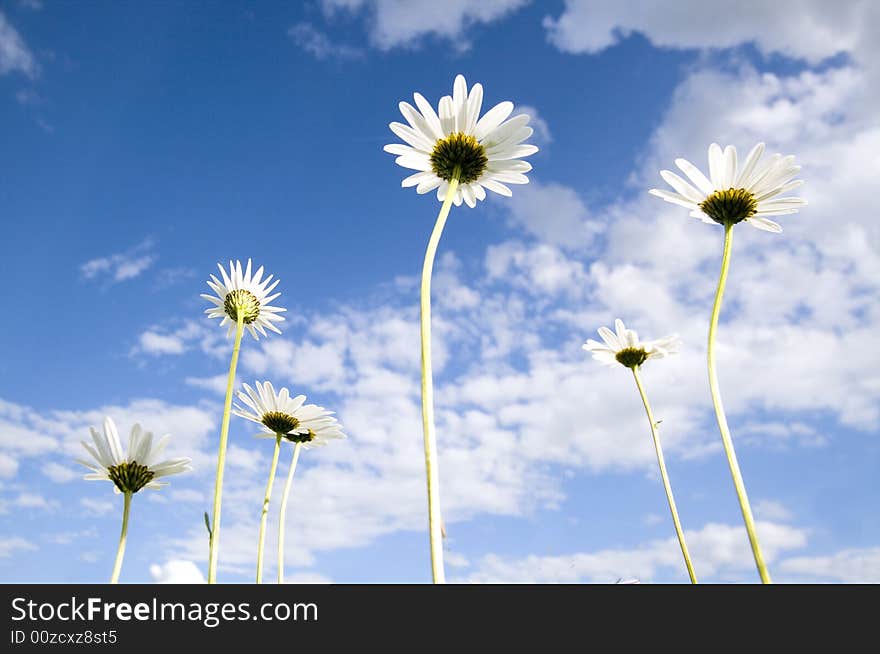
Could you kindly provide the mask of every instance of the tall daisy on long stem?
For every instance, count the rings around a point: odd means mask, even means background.
[[[437,247],[452,205],[460,206],[463,202],[472,208],[486,197],[486,189],[507,196],[513,195],[507,184],[524,184],[528,182],[525,173],[531,170],[531,164],[518,159],[537,153],[537,146],[522,143],[534,132],[528,125],[529,115],[521,114],[508,119],[515,106],[510,101],[501,102],[480,118],[484,90],[478,82],[468,91],[465,78],[460,74],[455,78],[452,95],[441,98],[438,111],[419,93],[413,94],[417,109],[404,101],[398,105],[408,124],[392,122],[390,129],[406,143],[385,145],[384,151],[397,155],[396,164],[418,171],[403,180],[402,187],[416,187],[417,193],[424,194],[436,189],[438,199],[442,204],[427,246],[422,272],[421,293],[421,385],[423,425],[427,479],[432,573],[434,583],[444,583],[438,468],[433,410],[433,395],[431,361],[431,313],[430,296],[432,269]]]
[[[648,418],[661,475],[674,526],[691,583],[696,584],[697,579],[683,533],[667,471],[660,441],[658,423],[654,418],[639,372],[646,360],[663,358],[676,352],[681,344],[677,336],[669,336],[653,341],[640,341],[636,332],[627,328],[619,318],[614,322],[616,332],[604,327],[599,328],[598,332],[604,343],[589,339],[582,347],[592,353],[593,357],[601,362],[611,366],[620,365],[631,370]]]
[[[114,492],[124,496],[122,526],[110,583],[118,583],[126,545],[131,502],[132,496],[143,488],[158,489],[167,484],[157,479],[191,470],[189,458],[179,458],[157,461],[167,445],[170,436],[164,436],[154,445],[152,432],[144,432],[139,424],[134,425],[130,433],[127,457],[123,452],[116,426],[111,417],[105,417],[102,435],[90,427],[93,446],[82,440],[83,447],[92,455],[93,461],[79,460],[76,461],[93,471],[83,477],[88,480],[108,480],[114,482]]]
[[[270,306],[270,302],[278,297],[280,293],[270,294],[277,285],[279,280],[272,281],[272,274],[263,279],[264,270],[262,266],[253,274],[250,258],[243,273],[240,261],[229,262],[229,273],[218,263],[222,281],[212,274],[208,284],[216,295],[201,294],[215,306],[205,311],[209,318],[221,318],[221,326],[228,325],[227,337],[234,333],[234,343],[229,370],[221,428],[209,545],[208,583],[216,583],[216,575],[219,546],[220,525],[223,481],[233,389],[242,336],[246,327],[256,341],[259,334],[266,336],[266,328],[276,333],[281,333],[274,323],[283,321],[284,317],[278,314],[285,308]]]
[[[783,229],[769,217],[794,213],[807,202],[800,197],[778,197],[800,186],[803,181],[794,179],[801,167],[793,164],[794,156],[773,155],[770,159],[760,162],[764,149],[763,142],[754,146],[742,166],[738,168],[736,148],[730,145],[723,149],[715,142],[708,149],[709,179],[696,166],[681,158],[674,161],[690,182],[667,170],[661,171],[661,176],[676,192],[652,189],[650,193],[691,210],[690,215],[708,224],[717,223],[724,227],[723,253],[719,278],[710,319],[707,360],[710,389],[719,429],[756,564],[763,584],[772,582],[760,547],[750,506],[731,437],[720,393],[716,371],[715,340],[723,295],[729,269],[734,225],[744,221],[761,230],[778,233]]]
[[[313,404],[305,405],[306,395],[291,397],[287,388],[282,388],[277,394],[271,383],[267,382],[256,382],[256,390],[244,383],[244,391],[239,391],[238,396],[243,406],[236,404],[234,410],[236,415],[261,425],[265,429],[256,435],[260,438],[273,438],[275,443],[261,514],[258,543],[256,583],[262,583],[265,535],[268,511],[279,457],[281,443],[283,439],[296,443],[293,468],[294,468],[300,444],[313,442],[315,430],[321,431],[330,414],[324,409]],[[282,523],[283,511],[293,473],[291,468],[282,505]],[[326,438],[344,438],[340,430],[338,435],[325,434],[319,444],[323,444]],[[279,547],[283,547],[281,540]]]

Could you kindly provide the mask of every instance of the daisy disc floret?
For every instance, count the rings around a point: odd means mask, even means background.
[[[135,493],[144,488],[156,489],[168,484],[158,479],[191,470],[191,458],[176,458],[159,461],[160,456],[166,447],[170,436],[166,435],[154,442],[153,434],[143,430],[138,423],[131,428],[127,455],[124,455],[116,426],[111,417],[105,417],[102,434],[90,427],[93,445],[82,441],[83,445],[95,461],[79,460],[76,461],[94,471],[83,478],[90,480],[108,480],[113,482],[115,493]]]
[[[261,425],[264,429],[255,436],[262,438],[274,438],[279,435],[292,442],[301,443],[308,447],[325,445],[328,440],[346,438],[340,425],[330,412],[314,404],[305,404],[306,395],[291,396],[288,388],[282,388],[277,393],[270,382],[255,382],[256,389],[243,383],[244,390],[237,393],[242,405],[236,404],[233,412],[241,417]]]
[[[741,167],[738,164],[736,147],[729,145],[723,149],[715,142],[708,149],[709,169],[708,179],[695,165],[681,158],[675,160],[676,165],[686,175],[688,181],[668,170],[661,171],[661,176],[675,191],[651,189],[650,193],[672,203],[691,209],[690,215],[708,223],[731,225],[744,221],[759,229],[779,233],[783,228],[768,217],[794,213],[807,202],[801,198],[782,195],[802,185],[803,181],[794,179],[801,167],[793,164],[794,156],[775,155],[761,162],[765,147],[761,142],[752,148]]]
[[[680,339],[676,334],[652,341],[640,341],[636,331],[626,328],[622,320],[616,318],[615,325],[615,331],[603,326],[597,330],[604,342],[599,342],[589,338],[583,346],[584,350],[591,352],[595,359],[609,366],[613,366],[618,364],[627,368],[637,368],[649,359],[660,359],[677,352],[680,346]]]
[[[278,334],[282,333],[274,323],[284,321],[284,317],[279,314],[287,309],[270,305],[281,293],[271,293],[279,283],[278,278],[273,281],[273,274],[263,278],[264,270],[262,266],[252,273],[252,263],[249,258],[244,271],[240,261],[230,262],[228,272],[218,263],[221,279],[213,275],[207,283],[215,295],[201,294],[202,297],[215,305],[205,311],[209,318],[221,318],[221,326],[229,325],[227,336],[232,335],[235,331],[238,318],[241,317],[244,325],[255,339],[259,339],[258,333],[267,337],[266,328]]]
[[[407,123],[391,122],[390,129],[406,143],[385,145],[384,150],[397,156],[396,162],[403,167],[419,171],[403,180],[402,187],[416,187],[417,193],[424,194],[436,189],[438,201],[444,201],[452,179],[460,180],[452,202],[458,207],[463,202],[471,207],[485,198],[487,189],[505,196],[513,195],[508,184],[525,184],[529,182],[525,174],[531,170],[531,164],[520,159],[538,152],[537,146],[522,143],[533,134],[528,115],[520,114],[509,118],[514,109],[512,101],[501,102],[480,117],[484,88],[477,82],[469,91],[464,76],[458,75],[454,82],[452,95],[441,98],[437,111],[420,93],[413,94],[416,107],[401,101],[399,108]]]

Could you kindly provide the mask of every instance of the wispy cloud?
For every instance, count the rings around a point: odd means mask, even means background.
[[[471,46],[467,38],[467,30],[474,25],[491,23],[508,15],[526,4],[528,0],[495,0],[475,3],[470,0],[447,0],[441,3],[434,0],[412,0],[405,3],[394,0],[322,0],[322,7],[328,19],[341,12],[363,14],[368,25],[369,37],[373,45],[382,50],[389,50],[396,47],[416,47],[423,38],[431,36],[447,40],[458,50],[466,50]]]
[[[155,243],[152,239],[147,239],[136,246],[122,253],[118,253],[89,260],[80,266],[80,273],[83,278],[89,280],[101,279],[110,283],[117,283],[129,280],[138,276],[153,265],[158,257],[153,251]]]
[[[6,74],[12,72],[20,72],[31,78],[36,77],[38,73],[38,65],[34,56],[14,27],[10,24],[4,14],[0,11],[0,74]]]
[[[333,41],[327,34],[319,30],[312,24],[308,22],[301,22],[289,28],[288,35],[299,47],[319,60],[332,59],[352,59],[360,57],[364,54],[360,49],[353,46]]]

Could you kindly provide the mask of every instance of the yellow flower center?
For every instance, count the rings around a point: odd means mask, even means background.
[[[723,224],[735,224],[757,213],[757,202],[754,195],[744,188],[730,189],[716,191],[707,197],[699,206],[702,211],[716,222]]]
[[[238,289],[230,292],[226,295],[224,302],[224,309],[227,315],[234,321],[238,320],[239,312],[243,317],[243,324],[250,324],[254,322],[259,315],[260,309],[260,303],[256,296],[249,291],[242,289]]]
[[[275,434],[286,435],[300,424],[297,418],[285,413],[276,411],[265,413],[262,418],[262,423]]]
[[[135,493],[152,481],[155,473],[145,466],[133,461],[127,463],[123,463],[108,468],[108,474],[110,478],[121,492],[126,493]]]
[[[286,436],[287,440],[296,443],[307,443],[313,441],[316,437],[315,431],[309,430],[306,434],[288,435]]]
[[[488,161],[485,149],[474,136],[458,132],[436,142],[430,158],[433,172],[443,180],[450,181],[457,176],[461,184],[466,184],[476,181],[486,169]]]
[[[644,349],[640,348],[625,348],[618,351],[615,356],[616,360],[624,366],[629,368],[633,368],[641,365],[647,359],[648,355]]]

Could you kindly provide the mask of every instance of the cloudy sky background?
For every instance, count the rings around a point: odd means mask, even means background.
[[[447,575],[457,581],[612,582],[622,577],[657,582],[686,582],[639,397],[627,371],[602,368],[579,347],[598,327],[620,317],[648,338],[678,332],[685,343],[681,356],[646,365],[644,379],[658,418],[679,510],[700,580],[747,582],[758,580],[714,422],[704,366],[707,322],[720,258],[721,231],[646,193],[679,155],[705,168],[708,143],[734,144],[744,153],[757,141],[799,159],[808,208],[784,219],[781,236],[738,226],[718,349],[721,388],[768,563],[776,581],[880,581],[879,442],[880,239],[875,196],[880,164],[880,8],[873,1],[744,3],[680,2],[593,2],[322,0],[296,8],[266,3],[57,3],[50,0],[11,0],[0,4],[0,243],[6,315],[0,352],[0,581],[100,582],[109,578],[122,505],[108,484],[81,480],[79,441],[108,414],[127,432],[133,422],[173,437],[172,454],[193,457],[195,472],[135,497],[123,581],[197,580],[205,571],[208,541],[201,515],[210,507],[222,397],[231,344],[203,315],[205,280],[221,260],[252,257],[282,279],[280,304],[289,310],[283,336],[243,343],[240,380],[270,379],[337,411],[351,439],[302,456],[292,494],[286,545],[290,581],[421,582],[430,580],[418,376],[418,272],[438,203],[398,187],[405,173],[380,147],[395,140],[387,126],[415,90],[436,102],[459,72],[485,87],[487,106],[509,98],[535,117],[537,153],[530,185],[451,215],[435,274],[435,375]],[[235,582],[252,580],[259,510],[272,446],[234,417],[224,499],[219,578]],[[271,511],[266,575],[274,576],[275,510]],[[285,475],[291,451],[283,450],[279,475]]]

